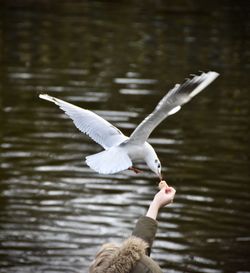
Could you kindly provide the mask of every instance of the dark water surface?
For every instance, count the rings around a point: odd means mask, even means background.
[[[112,240],[119,242],[131,233],[137,218],[144,213],[156,190],[157,178],[146,169],[143,174],[137,175],[127,172],[114,175],[99,175],[90,170],[84,162],[84,157],[100,150],[98,146],[78,131],[70,120],[55,106],[38,98],[41,91],[97,112],[129,135],[136,126],[152,109],[169,88],[189,75],[200,70],[214,70],[222,74],[218,79],[177,114],[171,117],[155,130],[150,141],[154,146],[162,162],[164,177],[177,191],[175,202],[160,214],[158,231],[152,255],[160,264],[165,272],[200,272],[209,273],[232,272],[245,273],[250,271],[250,159],[249,131],[250,107],[249,78],[250,74],[250,11],[248,1],[170,1],[4,1],[1,5],[1,90],[0,101],[1,109],[0,242],[0,272],[17,273],[87,272],[87,268],[100,244]]]

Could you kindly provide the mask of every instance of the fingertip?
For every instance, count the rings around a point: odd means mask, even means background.
[[[166,187],[165,190],[166,193],[168,193],[172,191],[171,188],[172,187]]]
[[[177,191],[172,187],[169,186],[165,188],[165,192],[167,193],[171,193],[171,192],[175,193]]]

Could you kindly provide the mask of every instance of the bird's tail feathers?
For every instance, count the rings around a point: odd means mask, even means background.
[[[119,172],[127,169],[132,166],[132,162],[126,152],[121,149],[117,147],[113,147],[115,148],[110,148],[109,150],[103,151],[86,157],[86,162],[89,167],[99,173],[104,174],[111,174]]]

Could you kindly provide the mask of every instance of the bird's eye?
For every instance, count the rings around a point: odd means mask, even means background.
[[[161,168],[161,165],[158,159],[155,159],[155,163],[157,164],[157,168]]]

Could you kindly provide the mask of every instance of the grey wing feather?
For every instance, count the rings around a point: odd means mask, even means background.
[[[111,147],[119,144],[128,139],[122,132],[107,121],[99,116],[93,112],[79,107],[59,99],[50,96],[46,94],[40,94],[39,97],[45,100],[51,101],[60,107],[73,121],[75,125],[79,130],[87,135],[100,145],[105,149],[107,149]]]
[[[141,122],[131,135],[129,141],[135,143],[144,143],[148,138],[152,132],[166,117],[175,113],[180,110],[182,105],[186,103],[206,87],[220,75],[216,72],[210,71],[211,72],[204,73],[204,72],[200,75],[193,75],[191,79],[187,79],[184,83],[180,84],[176,84],[174,88],[169,91],[161,100],[158,104],[153,112]]]

